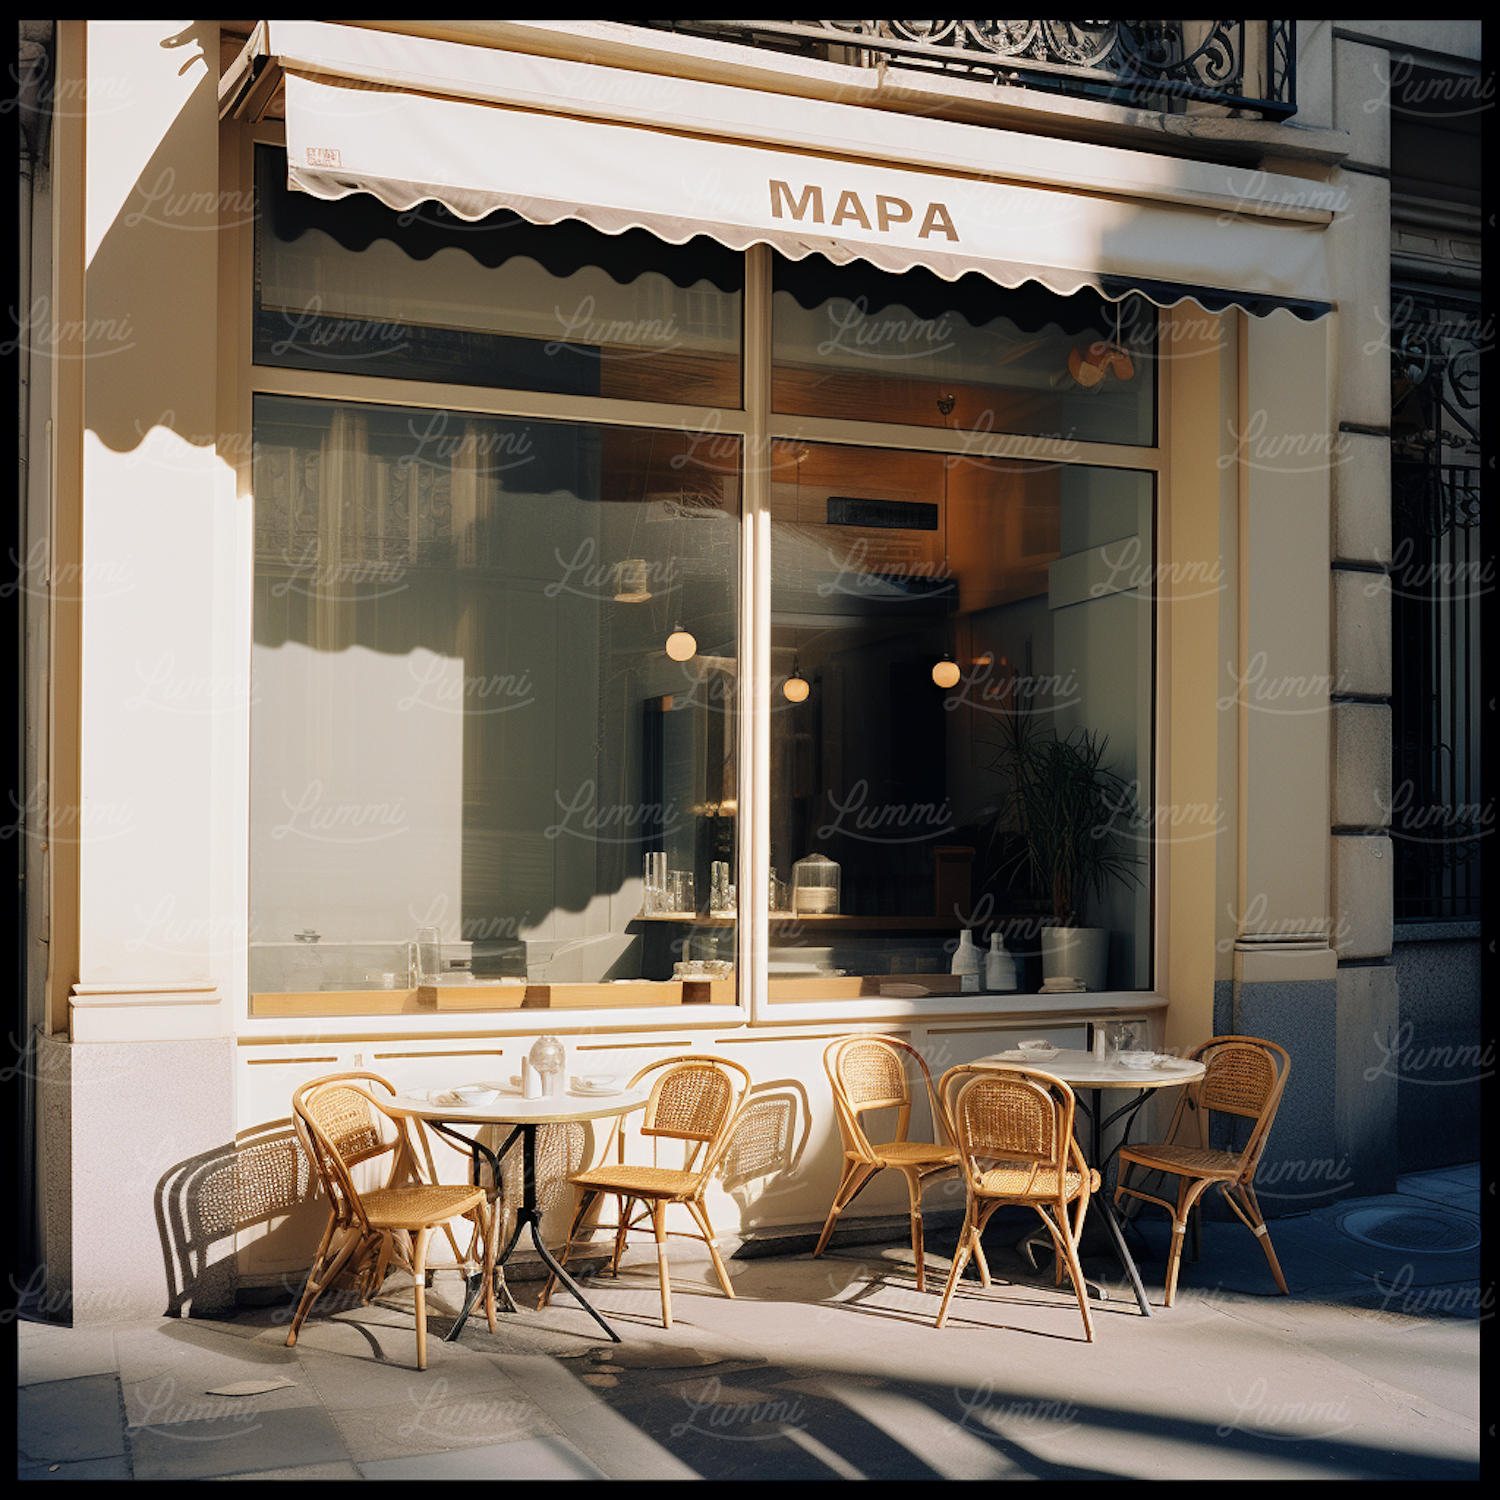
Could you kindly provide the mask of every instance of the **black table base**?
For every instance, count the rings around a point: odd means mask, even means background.
[[[472,1160],[472,1181],[479,1186],[481,1154],[488,1160],[496,1190],[493,1212],[498,1215],[502,1207],[500,1162],[519,1136],[522,1141],[523,1165],[523,1195],[515,1226],[503,1253],[496,1258],[494,1271],[500,1274],[503,1287],[503,1268],[528,1226],[536,1250],[547,1267],[612,1341],[621,1342],[621,1338],[589,1303],[576,1283],[546,1247],[540,1231],[541,1216],[536,1197],[535,1144],[539,1123],[517,1123],[498,1153],[439,1122],[428,1121],[434,1130],[470,1149]],[[451,1342],[459,1338],[484,1287],[484,1271],[466,1277],[466,1295],[459,1315],[445,1341]]]

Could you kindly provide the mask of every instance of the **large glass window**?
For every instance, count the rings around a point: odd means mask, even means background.
[[[611,237],[576,221],[541,227],[505,211],[469,224],[434,202],[401,213],[362,193],[332,203],[287,189],[284,152],[261,147],[256,154],[260,214],[257,221],[255,359],[260,364],[390,378],[721,407],[740,406],[739,349],[744,257],[701,237],[674,247],[638,229]]]
[[[919,267],[897,276],[860,263],[836,268],[819,255],[799,261],[776,260],[774,304],[774,411],[784,413],[1132,445],[1154,443],[1156,309],[1136,294],[1113,303],[1086,289],[1066,299],[1031,282],[1017,289],[1002,288],[974,273],[952,284]]]
[[[1005,936],[1024,992],[1071,968],[1047,950],[1057,929],[1095,931],[1090,988],[1150,987],[1154,473],[1103,465],[1156,440],[1155,314],[1148,304],[853,266],[773,260],[772,419],[743,438],[724,432],[741,402],[744,258],[700,238],[678,248],[639,232],[607,237],[575,222],[538,227],[506,213],[467,225],[433,204],[397,214],[364,194],[331,204],[286,191],[280,152],[257,158],[255,363],[323,372],[309,387],[345,398],[257,394],[254,409],[255,568],[250,986],[261,1012],[425,1005],[412,989],[469,989],[472,1009],[732,999],[743,903],[736,889],[742,816],[771,844],[771,1000],[953,993],[957,933]],[[742,444],[771,474],[771,604],[770,802],[750,805],[738,778]],[[980,438],[987,431],[1071,440],[1073,461],[998,459]],[[675,427],[630,427],[618,399],[712,408]],[[431,382],[491,388],[491,416],[423,402]],[[507,416],[506,389],[565,395],[550,421]],[[408,382],[400,406],[366,401],[365,375]],[[399,999],[310,1002],[312,992],[389,990]],[[792,436],[811,416],[818,442]]]
[[[978,941],[999,930],[1022,965],[1021,987],[1038,988],[1047,933],[1062,921],[1106,933],[1104,982],[1112,989],[1149,988],[1149,874],[1142,812],[1149,806],[1152,631],[1153,486],[1150,474],[1077,465],[1033,465],[905,451],[782,442],[774,445],[772,615],[775,692],[772,720],[771,860],[786,888],[771,919],[771,998],[952,991],[951,964],[959,928],[973,928]],[[838,865],[837,897],[800,896],[797,864],[810,858]],[[1078,879],[1078,860],[1095,862],[1096,877]]]
[[[446,411],[259,396],[255,410],[256,559],[252,727],[251,991],[261,993],[408,988],[409,947],[421,929],[436,929],[442,961],[458,980],[506,980],[567,992],[608,1004],[610,987],[647,982],[640,1000],[675,1001],[674,963],[691,956],[733,962],[735,922],[722,913],[686,953],[680,923],[641,924],[643,853],[662,851],[666,868],[693,876],[690,908],[710,912],[714,863],[734,863],[736,587],[739,528],[738,443],[719,438],[708,451],[680,432],[479,417]]]

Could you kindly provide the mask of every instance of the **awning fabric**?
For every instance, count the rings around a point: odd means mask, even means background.
[[[841,265],[857,258],[894,273],[922,265],[949,281],[975,271],[1008,288],[1033,280],[1064,296],[1090,286],[1113,300],[1136,292],[1165,307],[1190,297],[1212,311],[1235,303],[1259,314],[1284,306],[1305,318],[1330,310],[1323,223],[1269,217],[1262,208],[1242,214],[1094,191],[1071,190],[768,147],[636,124],[443,96],[397,84],[309,71],[303,61],[287,58],[285,96],[289,183],[324,200],[368,192],[399,211],[434,199],[468,222],[506,208],[537,224],[578,219],[610,235],[638,227],[677,245],[702,234],[738,251],[763,242],[795,261],[815,253]]]

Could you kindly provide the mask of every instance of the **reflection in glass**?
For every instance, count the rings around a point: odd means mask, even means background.
[[[1103,832],[1140,876],[1116,880],[1086,909],[1084,921],[1109,930],[1109,988],[1136,989],[1149,986],[1149,826],[1152,666],[1153,491],[1150,474],[1105,468],[948,459],[941,455],[782,441],[772,453],[772,647],[775,682],[798,670],[810,689],[801,702],[772,691],[770,863],[801,874],[807,856],[825,856],[841,868],[837,915],[819,913],[793,893],[791,914],[771,919],[771,998],[877,993],[887,975],[938,993],[958,988],[950,967],[958,932],[969,927],[985,946],[998,926],[1022,970],[1022,989],[1039,988],[1039,930],[1052,919],[1052,897],[1014,857],[1019,830],[1007,812],[1004,750],[1018,722],[1060,740],[1087,732],[1105,741],[1104,763],[1124,786]],[[958,682],[945,691],[932,671],[946,657],[959,668]]]
[[[1113,304],[1087,288],[1066,299],[1034,284],[1007,290],[974,273],[952,284],[919,267],[897,276],[860,263],[836,268],[818,254],[797,262],[775,261],[773,410],[781,413],[1136,445],[1154,443],[1156,308],[1138,295]]]
[[[734,956],[734,923],[719,922],[709,954],[685,953],[690,926],[642,924],[644,854],[707,882],[711,861],[734,858],[736,595],[739,501],[738,444],[687,434],[262,396],[256,399],[254,472],[256,547],[252,723],[251,990],[287,991],[302,953],[293,935],[315,930],[324,989],[364,988],[366,972],[405,971],[407,945],[421,927],[437,929],[444,969],[468,966],[475,980],[520,976],[537,985],[670,978],[675,959]],[[618,601],[616,560],[645,559],[649,599]],[[700,645],[692,661],[670,661],[664,641],[679,620]]]
[[[362,193],[330,203],[287,188],[284,153],[258,147],[255,363],[366,376],[735,408],[740,404],[739,347],[743,257],[701,237],[676,247],[637,229],[611,237],[576,221],[536,226],[506,210],[469,224],[433,201],[401,213]]]

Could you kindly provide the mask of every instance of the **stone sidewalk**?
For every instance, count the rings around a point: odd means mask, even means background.
[[[1096,1343],[1084,1344],[1076,1303],[1010,1251],[1026,1220],[996,1221],[985,1241],[997,1282],[988,1292],[966,1279],[943,1330],[931,1327],[953,1238],[935,1234],[926,1293],[917,1292],[907,1245],[857,1246],[829,1253],[733,1261],[734,1301],[719,1293],[707,1261],[682,1253],[674,1269],[674,1328],[660,1328],[653,1249],[633,1250],[619,1279],[595,1278],[590,1295],[625,1340],[612,1346],[565,1294],[549,1309],[502,1316],[498,1334],[472,1321],[458,1344],[442,1344],[444,1283],[433,1291],[429,1370],[416,1372],[414,1328],[399,1291],[374,1306],[335,1313],[320,1303],[294,1351],[283,1347],[289,1308],[249,1309],[225,1320],[158,1320],[81,1331],[19,1319],[19,1477],[40,1479],[359,1478],[832,1478],[1477,1479],[1480,1440],[1479,1335],[1494,1289],[1481,1283],[1477,1234],[1482,1174],[1473,1166],[1403,1177],[1398,1194],[1272,1222],[1272,1234],[1293,1295],[1279,1297],[1254,1239],[1237,1223],[1205,1223],[1201,1260],[1184,1266],[1178,1306],[1143,1319],[1106,1260],[1088,1262],[1109,1292],[1094,1308]],[[1143,1222],[1136,1243],[1148,1289],[1159,1304],[1166,1226],[1160,1215]]]

